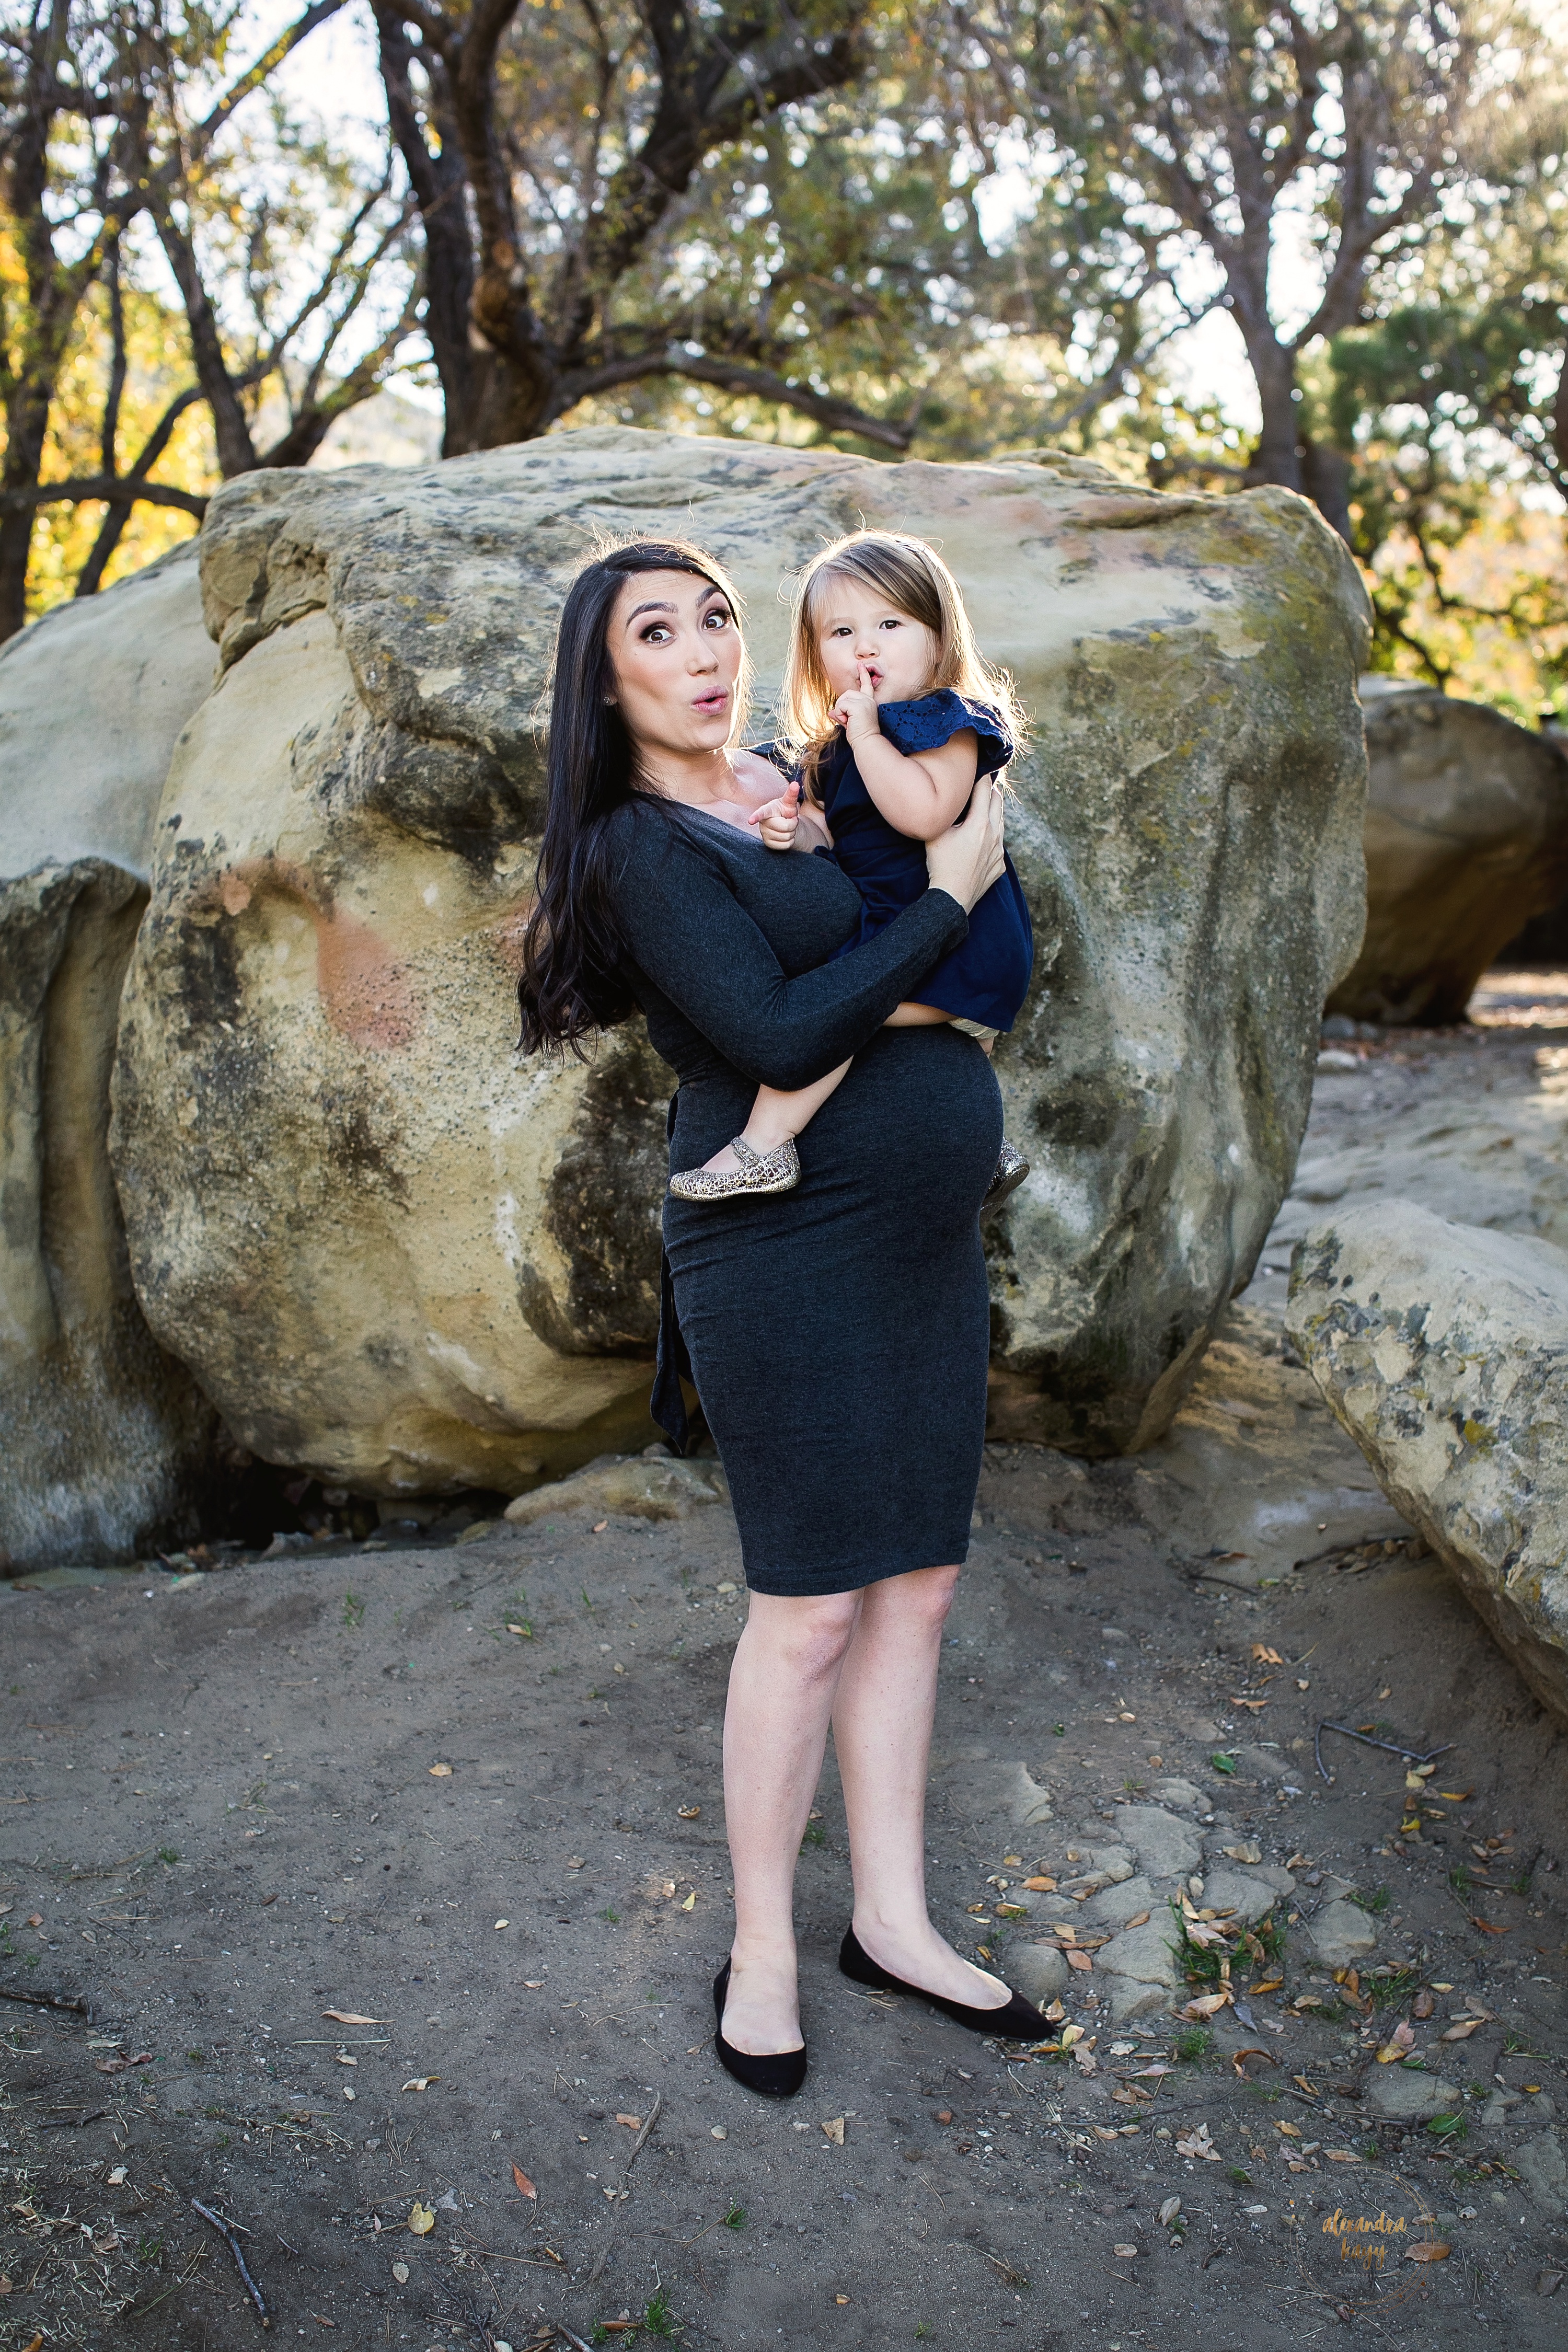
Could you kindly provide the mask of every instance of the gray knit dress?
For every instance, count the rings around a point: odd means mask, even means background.
[[[672,1127],[671,1168],[697,1167],[743,1127],[757,1085],[796,1089],[853,1055],[851,1072],[800,1137],[801,1183],[784,1194],[665,1203],[668,1286],[694,1383],[730,1482],[749,1587],[770,1595],[822,1595],[965,1559],[984,1439],[990,1304],[977,1216],[1003,1139],[1000,1098],[989,1062],[974,1040],[945,1025],[884,1030],[886,1017],[967,934],[964,910],[944,891],[930,890],[863,946],[837,954],[860,928],[860,896],[827,856],[774,852],[720,819],[674,803],[632,803],[613,819],[617,870],[612,898],[631,984],[656,1048],[680,1079]],[[667,1373],[675,1333],[661,1334]]]

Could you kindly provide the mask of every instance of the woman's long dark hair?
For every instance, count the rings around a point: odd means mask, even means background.
[[[664,803],[637,772],[634,749],[612,695],[616,682],[607,642],[610,616],[626,580],[647,572],[679,572],[709,581],[725,595],[739,624],[743,607],[721,567],[703,551],[680,540],[639,539],[597,551],[574,579],[562,612],[553,662],[546,772],[546,816],[536,877],[536,903],[526,928],[518,990],[522,1050],[564,1049],[586,1059],[588,1038],[634,1010],[611,901],[613,873],[608,821],[629,800]],[[743,701],[746,671],[742,668],[737,689]]]

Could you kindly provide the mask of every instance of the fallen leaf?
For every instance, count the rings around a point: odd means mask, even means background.
[[[544,1980],[523,1980],[523,1989],[531,1990],[542,1990]]]
[[[410,2231],[417,2236],[422,2236],[433,2231],[435,2225],[435,2214],[433,2210],[416,2200],[412,2206],[408,2216],[407,2226]]]
[[[851,2299],[847,2294],[841,2293],[835,2293],[835,2303],[837,2306],[846,2306],[849,2305]]]
[[[341,2050],[335,2053],[336,2063],[342,2065],[357,2067],[358,2062],[357,2058],[344,2051]]]
[[[1506,1935],[1510,1930],[1505,1927],[1497,1926],[1477,1916],[1472,1915],[1470,1924],[1477,1928],[1489,1935],[1498,1936]]]
[[[453,1768],[449,1763],[438,1762],[428,1768],[429,1776],[442,1778],[452,1777]]]
[[[1467,2039],[1476,2031],[1482,2021],[1478,2019],[1467,2019],[1451,2026],[1443,2032],[1440,2038],[1445,2042],[1458,2042]]]
[[[1027,1891],[1037,1892],[1054,1892],[1057,1888],[1057,1881],[1053,1876],[1039,1874],[1026,1879],[1023,1884]]]
[[[1438,1791],[1445,1801],[1458,1802],[1467,1801],[1473,1792],[1469,1790],[1462,1791]]]
[[[845,2142],[845,2118],[841,2116],[833,2119],[822,2121],[821,2127],[827,2140],[835,2146],[843,2146]]]
[[[42,1915],[35,1913],[28,1916],[25,1923],[27,1927],[36,1929],[43,1926]]]
[[[432,2074],[424,2077],[411,2078],[404,2082],[400,2087],[403,2092],[423,2093],[433,2084],[443,2078]]]
[[[1050,2022],[1059,2022],[1065,2015],[1065,2010],[1059,1999],[1055,1999],[1044,2010],[1042,2014]]]
[[[111,2168],[107,2177],[107,2185],[116,2187],[124,2185],[128,2176],[128,2168],[121,2164]]]
[[[1450,2252],[1450,2246],[1446,2242],[1432,2241],[1422,2241],[1415,2243],[1406,2250],[1405,2259],[1413,2262],[1430,2263],[1447,2259]]]
[[[329,2010],[321,2013],[325,2018],[349,2026],[379,2025],[388,2021],[354,2012],[344,2012],[334,2010]]]
[[[1412,2013],[1418,2020],[1429,2020],[1434,2012],[1435,2003],[1432,1992],[1426,1988],[1422,1988],[1416,1994],[1412,2004]]]
[[[1064,1953],[1069,1968],[1084,1972],[1091,1971],[1093,1964],[1089,1953],[1074,1948],[1068,1948]]]
[[[1131,1916],[1124,1924],[1126,1930],[1147,1923],[1152,1915],[1147,1909]]]
[[[1226,1856],[1238,1863],[1248,1864],[1257,1864],[1262,1860],[1261,1848],[1251,1842],[1225,1846],[1222,1850]]]
[[[1235,1706],[1249,1711],[1260,1711],[1268,1706],[1268,1701],[1234,1697],[1231,1702]]]
[[[1327,2159],[1333,2162],[1358,2165],[1363,2161],[1358,2151],[1347,2148],[1325,2149],[1323,2152]]]
[[[642,2118],[634,2115],[618,2113],[615,2116],[615,2120],[617,2124],[637,2130],[641,2128]]]
[[[694,1889],[679,1906],[683,1912],[689,1912],[693,1910],[697,1898],[696,1891]]]
[[[512,1622],[507,1622],[505,1629],[509,1634],[524,1638],[531,1638],[531,1629],[522,1623]]]
[[[1181,2013],[1187,2019],[1206,2020],[1214,2016],[1219,2010],[1232,2001],[1234,1995],[1226,1989],[1215,1993],[1196,1997],[1184,2006]]]
[[[1158,2210],[1158,2221],[1163,2228],[1169,2228],[1181,2211],[1181,2198],[1177,2195],[1173,2195],[1164,2200]]]
[[[1192,2133],[1173,2142],[1176,2153],[1188,2158],[1216,2161],[1220,2161],[1220,2150],[1213,2142],[1206,2124],[1200,2123]]]
[[[1280,1654],[1274,1649],[1259,1643],[1254,1643],[1251,1646],[1251,1656],[1255,1661],[1275,1664],[1279,1664],[1285,1663]]]
[[[407,2284],[410,2274],[409,2267],[405,2262],[398,2261],[392,2264],[392,2276],[399,2285]]]
[[[1113,2256],[1117,2259],[1131,2260],[1137,2257],[1139,2250],[1135,2244],[1121,2242],[1113,2245]]]
[[[1119,2130],[1093,2124],[1089,2126],[1093,2135],[1103,2142],[1113,2142],[1120,2137]]]
[[[1266,2059],[1272,2063],[1278,2063],[1269,2052],[1259,2047],[1247,2046],[1233,2051],[1230,2054],[1234,2071],[1240,2079],[1247,2080],[1244,2061],[1249,2057],[1256,2056]]]
[[[503,1917],[497,1919],[494,1923],[494,1928],[498,1931],[505,1929],[510,1927],[510,1918]]]
[[[678,1808],[678,1818],[689,1821],[700,1818],[701,1811],[700,1806],[693,1804]]]
[[[1276,2124],[1276,2129],[1284,2136],[1299,2139],[1303,2137],[1299,2127],[1288,2122],[1279,2120]]]
[[[514,2162],[511,2168],[514,2182],[521,2195],[531,2201],[537,2202],[538,2192],[534,2185]]]
[[[1255,1996],[1271,1992],[1282,1989],[1283,1979],[1280,1976],[1257,1982],[1250,1987],[1250,1992]]]

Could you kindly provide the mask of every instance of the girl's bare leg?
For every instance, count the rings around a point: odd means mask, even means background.
[[[957,1567],[942,1567],[888,1578],[865,1589],[858,1624],[839,1672],[831,1720],[849,1825],[857,1937],[870,1958],[905,1982],[978,2008],[1005,2005],[1008,1990],[1002,1981],[963,1960],[931,1924],[926,1907],[924,1824],[926,1783],[942,1629],[959,1573]]]
[[[800,2048],[793,1907],[794,1872],[822,1763],[836,1687],[861,1605],[860,1592],[813,1598],[753,1595],[732,1664],[724,1731],[725,1803],[733,1872],[736,1923],[723,2034],[734,2048],[754,2055]]]
[[[764,1087],[759,1087],[742,1138],[763,1158],[785,1140],[799,1135],[839,1086],[851,1066],[847,1060],[821,1079],[802,1089],[785,1092]],[[702,1165],[710,1172],[729,1172],[737,1170],[740,1163],[728,1143]]]

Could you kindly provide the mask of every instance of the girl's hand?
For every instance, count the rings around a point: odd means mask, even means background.
[[[763,843],[772,850],[788,851],[794,848],[799,820],[801,793],[798,782],[791,782],[784,793],[752,812],[747,823],[758,826]]]
[[[850,745],[880,734],[879,718],[868,671],[864,664],[858,664],[858,688],[840,693],[830,715],[833,723],[843,727]]]
[[[945,890],[969,912],[1005,871],[1004,793],[992,779],[978,782],[967,814],[925,845],[931,887]]]

